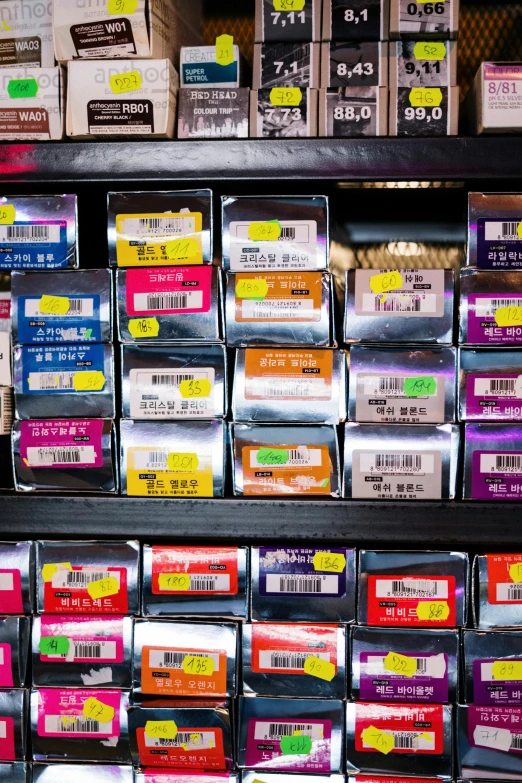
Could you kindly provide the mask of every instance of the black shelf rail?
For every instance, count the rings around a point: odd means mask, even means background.
[[[127,538],[232,542],[315,541],[379,545],[386,547],[421,545],[446,548],[452,545],[487,548],[522,547],[522,503],[440,502],[402,502],[240,499],[172,499],[71,496],[8,495],[0,497],[0,538]]]
[[[421,138],[318,139],[186,141],[84,142],[5,143],[0,146],[0,182],[30,182],[183,181],[305,179],[324,180],[441,180],[494,179],[519,180],[522,176],[522,136],[469,138],[465,137]]]

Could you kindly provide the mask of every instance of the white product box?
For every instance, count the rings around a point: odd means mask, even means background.
[[[64,72],[59,66],[51,68],[13,67],[0,69],[0,141],[17,140],[60,140],[63,136],[64,104]]]
[[[24,67],[52,68],[55,64],[52,27],[52,0],[34,0],[30,3],[26,0],[3,0],[0,4],[0,67],[26,66]]]

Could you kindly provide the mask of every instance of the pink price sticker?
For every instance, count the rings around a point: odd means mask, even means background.
[[[205,313],[210,311],[211,300],[212,266],[191,266],[189,267],[177,267],[134,269],[128,269],[126,273],[126,307],[128,316],[137,317],[167,314],[178,314]]]

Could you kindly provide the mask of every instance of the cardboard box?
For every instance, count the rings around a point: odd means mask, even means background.
[[[249,88],[213,88],[205,89],[184,87],[179,92],[178,127],[177,138],[248,138],[249,132],[249,118],[250,92]]]
[[[180,87],[225,88],[236,88],[247,85],[246,76],[246,63],[237,45],[232,46],[233,61],[224,65],[216,61],[216,45],[211,46],[202,46],[194,47],[182,46],[180,56]]]
[[[19,141],[62,140],[64,131],[65,101],[65,78],[61,67],[43,68],[34,68],[22,66],[16,67],[0,68],[0,141]]]
[[[483,630],[509,628],[522,628],[522,622],[520,616],[520,607],[522,603],[522,590],[517,580],[522,561],[522,554],[511,553],[509,554],[490,554],[476,555],[473,562],[473,577],[471,594],[473,603],[473,619],[475,627]]]
[[[522,62],[482,62],[465,100],[465,109],[470,131],[476,135],[485,134],[520,133],[522,126],[522,86],[519,81],[522,73]]]
[[[286,88],[251,90],[250,111],[250,136],[254,138],[289,138],[312,137],[317,136],[317,113],[318,91],[307,88],[291,88],[300,90],[301,94],[298,104],[292,100],[291,105],[278,105],[278,98],[273,97],[272,90],[276,89],[280,91]]]
[[[0,542],[0,558],[3,564],[2,569],[0,599],[0,614],[5,615],[13,615],[32,614],[34,610],[35,551],[33,542],[29,541],[19,542]]]
[[[52,26],[52,1],[46,0],[30,3],[20,0],[6,0],[0,7],[0,23],[2,27],[0,31],[0,67],[21,66],[39,68],[51,68],[55,66]]]
[[[389,135],[402,137],[453,136],[458,135],[459,111],[459,87],[438,87],[432,88],[414,87],[397,87],[390,91],[390,104]]]
[[[382,41],[388,39],[389,27],[389,0],[352,0],[348,3],[344,0],[323,0],[322,41]]]
[[[517,317],[518,307],[522,305],[522,271],[486,271],[469,268],[463,268],[460,273],[459,344],[474,346],[505,347],[522,345],[522,326]]]
[[[434,41],[400,41],[390,43],[390,90],[394,91],[399,87],[449,87],[457,85],[457,43],[453,41],[440,42]]]
[[[453,39],[457,38],[459,26],[459,12],[460,0],[446,0],[430,3],[428,8],[423,0],[414,3],[409,0],[390,0],[390,39],[395,40],[400,38],[417,40],[427,38],[438,40]]]
[[[276,10],[273,0],[256,0],[255,11],[255,43],[270,42],[284,42],[319,41],[321,37],[321,0],[308,0],[300,11],[295,11],[291,9],[280,11]]]
[[[144,61],[137,60],[126,61],[112,60],[75,61],[68,63],[67,109],[66,132],[68,136],[79,139],[123,137],[128,138],[173,138],[179,78],[169,59]],[[119,81],[130,83],[131,87],[127,90],[111,82],[111,77],[125,76],[126,73],[132,75]]]
[[[367,41],[365,42],[326,42],[321,45],[321,88],[383,87],[388,86],[388,42]]]
[[[459,348],[459,420],[464,421],[522,421],[522,356],[519,350],[499,349],[473,349]]]
[[[320,63],[321,51],[319,43],[301,42],[297,43],[287,42],[254,44],[253,89],[258,90],[262,88],[282,87],[295,87],[316,88],[320,87]]]
[[[383,136],[387,135],[388,123],[388,89],[384,87],[347,87],[334,90],[319,89],[319,136],[340,138],[349,137],[353,138]]]
[[[463,498],[476,500],[517,501],[522,497],[522,426],[515,423],[472,423],[465,424]]]
[[[512,193],[492,193],[470,192],[468,196],[468,227],[467,266],[488,270],[522,270],[522,241],[518,234],[518,228],[522,220],[522,194]]]

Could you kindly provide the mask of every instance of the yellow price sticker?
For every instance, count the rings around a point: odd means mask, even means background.
[[[87,590],[91,598],[95,600],[111,596],[117,594],[119,591],[119,585],[117,579],[114,577],[108,577],[108,578],[92,581],[87,586]]]
[[[305,673],[323,680],[330,682],[336,675],[336,668],[334,664],[312,655],[305,660],[303,668]]]
[[[215,46],[216,54],[216,63],[220,65],[225,66],[232,64],[234,61],[234,41],[233,36],[226,34],[222,34],[216,38]]]
[[[522,680],[522,660],[516,660],[507,659],[503,660],[498,660],[493,662],[492,669],[493,680]]]
[[[71,563],[67,562],[61,563],[54,563],[44,564],[42,568],[42,577],[44,582],[51,582],[54,574],[57,573],[60,568],[66,569],[72,571],[72,567]]]
[[[182,662],[182,667],[185,674],[191,674],[199,676],[212,676],[215,670],[214,661],[210,656],[200,655],[185,655]]]
[[[137,12],[138,4],[138,0],[108,0],[107,7],[107,13],[110,15],[118,15],[122,14],[127,15],[132,15]]]
[[[371,276],[369,283],[371,289],[374,294],[380,294],[388,291],[400,289],[403,287],[403,279],[400,273],[396,271],[394,271]]]
[[[175,739],[179,730],[174,720],[158,721],[147,720],[145,726],[145,734],[150,738]]]
[[[88,719],[94,720],[103,723],[108,723],[114,719],[115,712],[114,707],[107,705],[96,698],[90,697],[84,702],[82,711],[84,716]]]
[[[14,205],[8,204],[0,205],[0,224],[4,225],[9,224],[13,224],[15,220],[16,216],[16,210]]]
[[[171,260],[185,260],[197,256],[200,252],[200,248],[197,242],[194,238],[187,237],[184,237],[169,241],[165,244],[165,255]],[[196,263],[200,263],[199,258]]]
[[[39,305],[39,309],[40,313],[58,315],[65,314],[69,311],[70,305],[70,301],[67,297],[48,295],[43,295],[40,300]]]
[[[522,307],[518,306],[514,306],[510,307],[502,307],[497,309],[495,313],[495,321],[498,327],[518,326],[522,324]]]
[[[83,371],[79,372],[76,372],[73,377],[73,386],[76,391],[99,391],[103,390],[105,383],[105,377],[103,371]]]
[[[302,90],[298,87],[273,87],[270,92],[270,101],[273,106],[288,106],[293,107],[300,105],[302,98]]]
[[[389,652],[384,659],[384,668],[391,673],[403,676],[410,677],[414,676],[417,670],[417,664],[415,658],[392,652]]]
[[[111,75],[109,82],[111,91],[115,94],[121,94],[140,90],[142,86],[142,77],[138,70],[124,73]]]
[[[264,300],[268,292],[268,283],[266,279],[260,278],[253,279],[243,279],[238,282],[235,289],[236,297],[240,299],[247,299]]]
[[[315,571],[324,571],[336,573],[342,572],[346,566],[346,559],[343,554],[326,552],[316,552],[313,557],[313,566]]]
[[[250,240],[255,242],[260,241],[277,241],[282,233],[282,227],[278,220],[270,220],[272,221],[256,222],[250,222],[248,229],[248,236]]]
[[[273,0],[273,6],[276,11],[284,12],[297,11],[302,11],[305,6],[306,0]]]
[[[132,337],[137,338],[153,338],[158,336],[159,332],[159,323],[156,317],[151,317],[147,318],[134,318],[129,320],[128,325],[129,331]]]
[[[187,573],[159,573],[158,580],[159,588],[163,590],[176,591],[189,591],[191,584],[191,576]]]
[[[414,88],[410,90],[409,99],[411,107],[437,107],[441,104],[443,97],[441,89],[436,87],[432,88]]]
[[[173,452],[168,454],[167,461],[167,466],[170,471],[177,472],[187,472],[191,473],[197,471],[199,464],[199,459],[196,453]]]
[[[414,46],[413,54],[415,59],[419,61],[430,61],[443,60],[446,55],[446,45],[442,42],[417,42]]]
[[[449,604],[445,601],[423,601],[418,603],[416,610],[417,617],[421,620],[431,621],[435,622],[440,621],[444,621],[448,619],[450,612]]]
[[[522,562],[517,562],[510,565],[509,569],[509,573],[510,577],[514,583],[518,583],[522,582]]]
[[[183,398],[205,398],[209,396],[212,389],[211,382],[207,379],[195,379],[193,380],[184,380],[180,382],[179,389],[180,393]]]
[[[394,749],[395,742],[394,735],[370,725],[370,726],[363,730],[361,736],[364,743],[368,746],[386,755]]]

